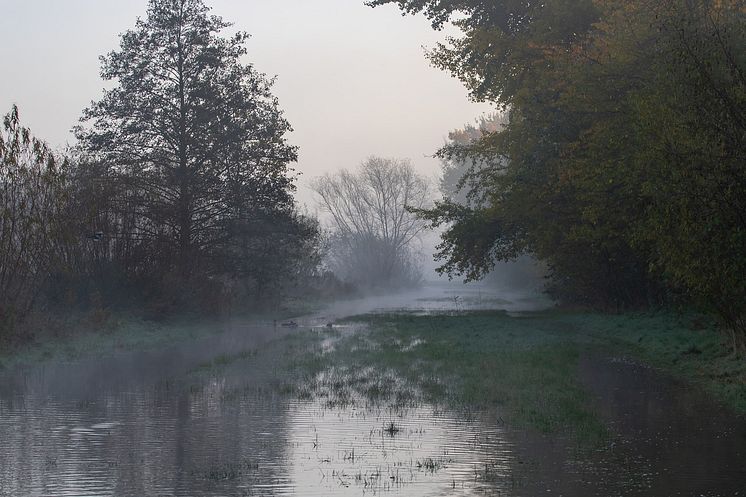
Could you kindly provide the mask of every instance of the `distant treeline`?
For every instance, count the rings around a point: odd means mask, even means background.
[[[479,279],[497,262],[529,253],[546,263],[550,271],[550,292],[564,301],[610,310],[642,308],[680,302],[691,302],[718,313],[730,331],[735,349],[746,350],[746,9],[740,0],[569,0],[538,2],[526,0],[371,0],[370,5],[396,4],[407,13],[423,12],[438,29],[451,18],[464,34],[429,52],[430,61],[461,79],[476,100],[496,103],[506,114],[505,123],[471,143],[454,142],[440,151],[443,158],[472,164],[462,183],[471,202],[443,199],[434,209],[419,212],[433,223],[447,225],[441,254],[444,271]]]
[[[75,148],[56,154],[21,124],[16,107],[5,117],[0,138],[0,339],[24,330],[17,324],[31,313],[131,305],[157,317],[184,310],[213,312],[236,306],[275,301],[292,286],[319,283],[321,231],[316,220],[298,212],[293,199],[294,177],[290,164],[296,160],[296,149],[283,138],[290,128],[270,91],[271,82],[241,61],[247,35],[219,36],[228,23],[212,15],[200,0],[152,0],[145,18],[121,36],[121,48],[103,57],[101,75],[115,84],[85,111],[76,132],[78,142]]]

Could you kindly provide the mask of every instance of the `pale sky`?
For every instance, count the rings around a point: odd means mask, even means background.
[[[465,88],[449,74],[429,66],[423,47],[432,47],[446,35],[434,32],[424,17],[402,17],[396,7],[367,8],[361,0],[205,0],[215,13],[251,35],[245,62],[252,62],[259,71],[278,78],[273,90],[295,131],[288,136],[290,142],[300,147],[298,200],[314,211],[308,180],[325,172],[354,167],[369,155],[411,159],[419,171],[434,178],[440,169],[438,161],[429,157],[443,144],[448,132],[470,122],[491,108],[468,100]],[[118,34],[134,26],[135,19],[146,14],[147,0],[0,0],[0,114],[5,114],[14,102],[19,106],[22,121],[39,137],[58,147],[74,140],[69,131],[90,101],[100,98],[104,82],[100,79],[98,56],[118,47]]]

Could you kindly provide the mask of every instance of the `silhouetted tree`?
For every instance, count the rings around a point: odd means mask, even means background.
[[[139,217],[134,223],[119,223],[117,229],[136,231],[126,234],[164,252],[157,259],[183,278],[200,271],[208,273],[227,267],[223,258],[238,254],[224,249],[245,238],[245,230],[276,215],[286,218],[293,212],[293,181],[289,164],[296,160],[296,148],[287,144],[284,135],[291,129],[270,90],[272,82],[239,59],[246,54],[247,34],[240,32],[227,39],[219,34],[230,24],[211,14],[201,0],[150,0],[146,18],[138,20],[134,29],[122,34],[120,49],[102,57],[102,77],[116,84],[85,111],[77,135],[88,161],[98,164],[100,178],[120,184],[114,193],[126,195],[128,211]]]

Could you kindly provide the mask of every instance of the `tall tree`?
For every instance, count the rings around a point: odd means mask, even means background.
[[[261,223],[278,212],[288,213],[293,207],[293,181],[289,164],[296,160],[296,149],[285,141],[284,135],[291,130],[270,90],[273,82],[240,61],[246,53],[247,33],[240,32],[227,39],[219,34],[230,25],[219,17],[211,15],[202,0],[150,0],[146,18],[137,20],[135,28],[121,35],[120,49],[102,57],[101,76],[116,84],[85,111],[77,135],[89,158],[103,165],[107,179],[125,184],[127,192],[140,196],[136,203],[141,220],[136,227],[141,238],[156,239],[167,248],[169,255],[162,260],[173,262],[176,272],[186,275],[203,266],[209,266],[236,232],[250,229],[252,223]]]
[[[448,223],[442,253],[448,270],[479,278],[496,261],[528,250],[549,263],[558,290],[571,298],[596,305],[615,307],[659,302],[672,291],[681,292],[716,310],[743,337],[733,339],[737,347],[746,348],[744,182],[746,33],[742,0],[668,0],[662,1],[562,0],[554,2],[532,2],[524,0],[372,0],[371,5],[395,3],[408,13],[424,12],[438,28],[451,18],[465,33],[429,54],[434,63],[462,79],[477,99],[490,101],[509,109],[509,125],[474,144],[467,154],[507,159],[481,170],[473,192],[483,203],[479,209],[446,202],[423,214],[436,223]]]

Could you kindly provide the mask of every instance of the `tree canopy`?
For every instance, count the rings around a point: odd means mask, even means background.
[[[509,112],[509,124],[468,147],[447,147],[440,152],[445,158],[455,154],[494,158],[490,166],[480,168],[478,180],[470,182],[473,196],[484,202],[467,207],[445,200],[421,214],[433,223],[447,225],[441,253],[445,270],[478,279],[497,261],[529,252],[546,261],[552,271],[551,288],[564,299],[612,309],[665,302],[679,294],[718,311],[733,329],[744,329],[746,293],[745,185],[746,107],[746,11],[739,1],[647,1],[567,0],[551,2],[464,0],[374,0],[369,5],[396,4],[406,13],[424,12],[438,29],[451,19],[464,33],[430,52],[432,62],[463,80],[475,99],[492,102]]]
[[[363,287],[387,287],[409,285],[420,282],[421,274],[414,245],[425,228],[425,223],[410,211],[427,207],[429,200],[429,183],[416,172],[409,161],[370,157],[354,173],[344,170],[333,174],[329,173],[317,179],[312,185],[321,206],[331,217],[332,234],[331,253],[332,265],[340,277]]]
[[[286,143],[285,135],[291,129],[271,91],[271,81],[240,60],[246,53],[247,34],[240,32],[228,38],[220,36],[229,23],[211,14],[201,0],[150,0],[146,17],[122,35],[120,49],[102,57],[102,77],[116,84],[86,110],[82,119],[86,125],[78,128],[77,134],[88,160],[103,164],[105,175],[126,185],[127,191],[139,197],[134,201],[140,218],[136,226],[139,237],[157,239],[169,252],[163,261],[172,261],[181,273],[186,274],[233,250],[229,247],[240,238],[235,235],[262,230],[269,218],[278,215],[288,219],[293,207],[293,182],[290,164],[296,160],[296,148]]]

